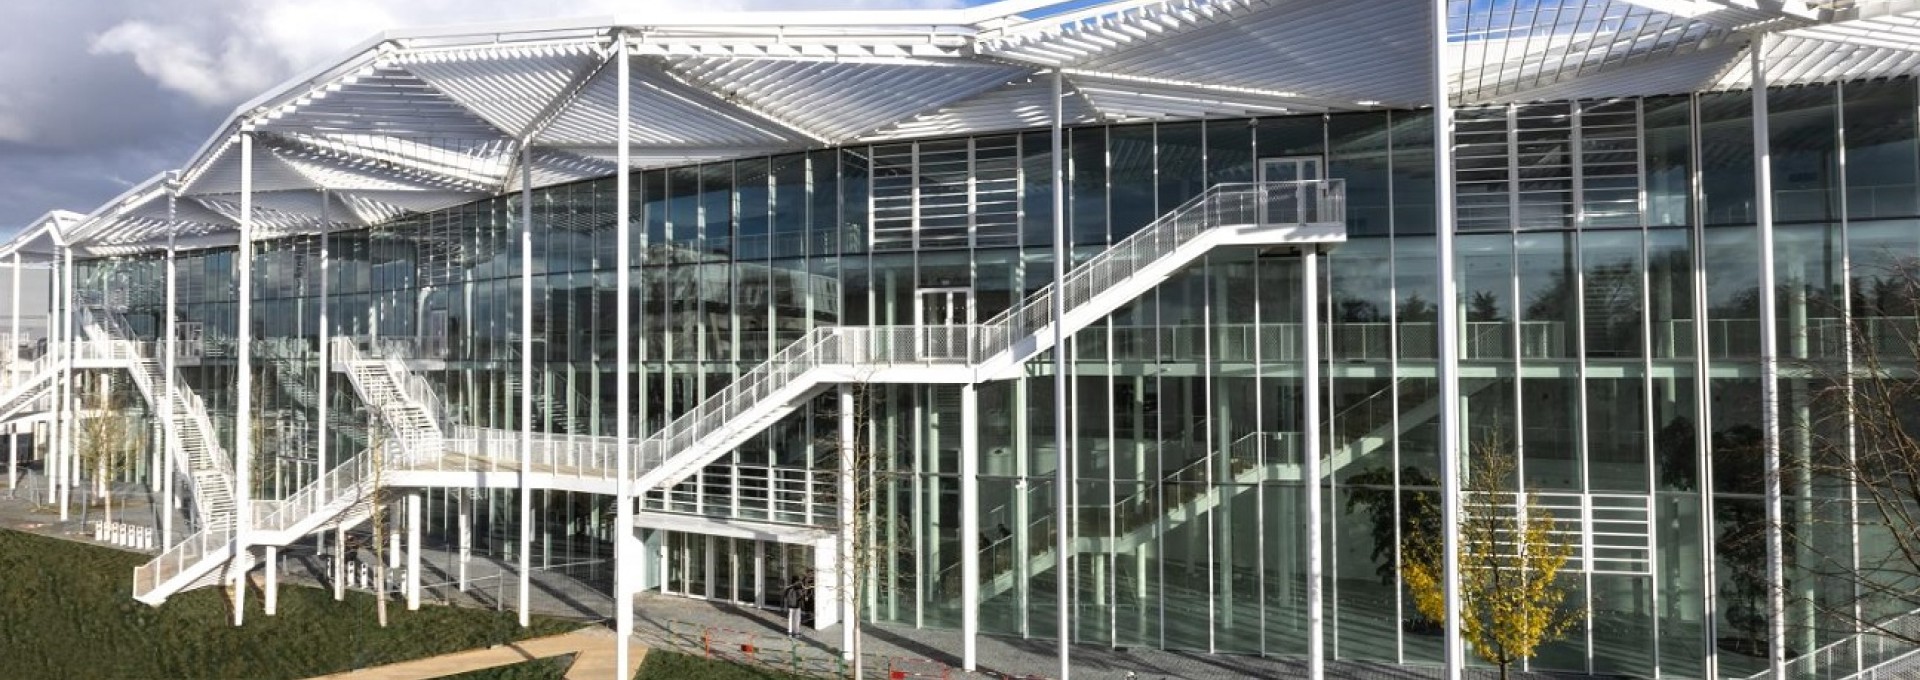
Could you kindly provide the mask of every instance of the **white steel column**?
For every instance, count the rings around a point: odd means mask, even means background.
[[[58,487],[60,479],[60,461],[59,448],[62,442],[61,428],[65,418],[64,403],[60,398],[63,383],[70,374],[70,368],[65,363],[66,354],[61,331],[64,326],[61,303],[64,298],[61,270],[56,264],[49,268],[50,285],[48,302],[49,312],[46,323],[48,338],[47,351],[54,355],[50,362],[50,369],[56,371],[48,388],[53,418],[44,426],[48,436],[43,467],[48,484],[49,502],[57,504]],[[63,509],[62,520],[66,519]],[[64,249],[64,242],[58,246]]]
[[[329,312],[330,234],[332,227],[330,220],[330,193],[324,189],[320,191],[321,206],[320,211],[321,219],[319,278],[318,339],[317,417],[319,424],[319,435],[316,448],[317,463],[316,468],[317,478],[322,486],[321,498],[333,498],[332,494],[328,453],[331,432],[328,426],[330,411],[329,405],[330,343],[331,338]],[[317,532],[316,536],[323,548],[325,532]]]
[[[1305,482],[1307,579],[1306,584],[1307,608],[1309,677],[1317,680],[1324,676],[1325,654],[1324,642],[1322,536],[1320,465],[1321,453],[1319,428],[1321,405],[1318,309],[1319,303],[1318,251],[1311,249],[1302,252],[1302,387],[1303,407],[1302,426],[1303,478]]]
[[[8,386],[12,385],[20,357],[19,349],[22,343],[19,328],[19,319],[22,257],[17,249],[13,256],[10,326],[11,347],[6,349],[10,363],[8,367],[9,375]],[[17,424],[9,430],[9,450],[8,483],[10,492],[17,488],[18,452],[20,441]]]
[[[235,434],[235,507],[233,547],[236,563],[244,565],[244,556],[247,550],[246,534],[250,527],[252,436],[253,418],[252,385],[251,259],[254,222],[252,210],[253,133],[249,130],[240,134],[241,171],[240,232],[237,254],[238,304],[235,353],[238,359]],[[241,625],[244,613],[245,571],[235,575],[234,624]]]
[[[617,491],[615,563],[616,668],[622,680],[630,676],[630,637],[633,631],[633,564],[641,559],[634,547],[632,418],[631,286],[630,143],[630,60],[626,35],[617,35],[617,105],[619,109],[616,136],[616,352],[616,414],[615,418]]]
[[[163,452],[166,462],[163,466],[163,510],[161,514],[162,540],[160,546],[163,551],[173,545],[173,518],[176,513],[175,486],[175,470],[179,462],[176,458],[180,453],[172,444],[176,439],[178,412],[175,407],[178,387],[175,380],[177,365],[177,268],[174,230],[169,229],[165,266],[165,307],[163,325],[165,355],[163,359],[164,389],[163,403],[156,408],[163,428]],[[168,211],[170,224],[174,221],[179,188],[177,171],[171,174],[168,186]]]
[[[520,260],[522,293],[521,306],[521,388],[520,413],[521,419],[519,493],[518,499],[520,527],[518,576],[519,622],[522,627],[530,626],[530,577],[532,542],[532,525],[531,488],[528,475],[532,459],[532,387],[533,288],[532,269],[533,251],[531,229],[531,150],[524,142],[521,149],[521,256]]]
[[[277,613],[278,560],[278,547],[270,544],[265,547],[265,562],[264,571],[265,582],[263,602],[265,615],[272,616]]]
[[[75,359],[78,350],[77,329],[75,270],[71,245],[66,243],[62,249],[64,301],[60,320],[63,342],[67,345],[61,389],[56,398],[61,402],[63,414],[58,422],[62,431],[59,450],[60,469],[56,477],[59,488],[60,516],[63,521],[69,519],[72,490],[77,484],[77,423],[79,415],[74,399]]]
[[[1755,36],[1749,48],[1751,73],[1756,222],[1759,245],[1759,294],[1762,409],[1767,558],[1769,667],[1775,678],[1786,678],[1784,649],[1785,623],[1780,450],[1780,431],[1777,320],[1774,255],[1773,199],[1771,187],[1770,137],[1765,54],[1768,36],[1763,33]]]
[[[320,303],[318,311],[319,335],[318,360],[319,364],[317,414],[320,430],[318,445],[318,477],[322,486],[322,497],[332,498],[331,481],[327,461],[328,442],[332,433],[329,428],[330,404],[329,386],[332,369],[330,305],[331,248],[330,235],[332,228],[327,210],[331,199],[328,192],[322,189],[322,228],[320,242]],[[334,600],[343,600],[345,579],[345,526],[335,531],[333,585]],[[317,541],[321,541],[326,532],[316,532]]]
[[[960,412],[960,526],[962,659],[964,670],[970,672],[977,670],[978,637],[980,632],[980,573],[981,527],[979,482],[980,466],[978,434],[978,390],[975,384],[961,385]]]
[[[420,608],[421,592],[422,513],[422,492],[415,490],[406,496],[406,579],[404,585],[407,609],[415,612]]]
[[[1053,291],[1052,302],[1054,393],[1054,415],[1056,458],[1055,519],[1056,601],[1059,679],[1066,680],[1070,677],[1070,610],[1069,536],[1071,511],[1068,498],[1071,488],[1067,403],[1066,350],[1064,331],[1065,286],[1064,281],[1070,249],[1067,244],[1064,209],[1063,120],[1064,76],[1057,67],[1053,74],[1053,109],[1051,137],[1053,243]]]
[[[334,566],[332,584],[333,598],[337,601],[344,600],[347,575],[346,548],[347,544],[345,540],[347,528],[343,523],[335,527],[335,542],[336,548],[333,561]]]
[[[1456,213],[1454,208],[1453,151],[1454,113],[1450,102],[1449,81],[1454,69],[1448,34],[1448,0],[1431,0],[1431,9],[1435,184],[1437,240],[1437,275],[1439,286],[1438,376],[1440,390],[1439,431],[1441,467],[1445,621],[1444,640],[1445,677],[1449,680],[1461,680],[1466,658],[1461,629],[1462,607],[1459,572],[1461,484],[1465,461],[1460,419],[1459,358],[1460,354],[1458,293],[1455,272]]]
[[[458,528],[457,588],[459,592],[466,592],[468,588],[468,572],[471,555],[471,508],[474,502],[468,489],[456,489],[456,497],[458,516]]]
[[[855,589],[858,582],[856,570],[865,569],[868,565],[857,559],[854,553],[856,537],[853,532],[859,524],[855,513],[869,510],[856,507],[857,486],[855,476],[862,472],[854,467],[857,448],[855,424],[855,400],[851,385],[842,384],[837,387],[839,411],[839,469],[838,510],[840,531],[838,571],[842,585],[840,591],[844,610],[842,614],[842,658],[852,661],[856,652],[856,632],[858,625],[860,593]]]

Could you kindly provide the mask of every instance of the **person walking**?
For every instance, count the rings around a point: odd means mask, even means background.
[[[818,627],[814,620],[815,604],[815,585],[813,577],[810,573],[803,578],[801,594],[802,623],[807,626]]]
[[[783,603],[786,610],[786,636],[791,639],[797,636],[804,597],[803,587],[799,578],[792,578],[783,594]]]

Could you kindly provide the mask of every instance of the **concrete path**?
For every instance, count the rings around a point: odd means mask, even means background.
[[[594,627],[564,634],[331,675],[321,676],[313,680],[423,680],[569,654],[576,655],[565,677],[571,680],[606,680],[613,677],[630,679],[646,656],[647,647],[633,645],[629,668],[626,673],[616,675],[617,664],[616,637],[604,628]]]

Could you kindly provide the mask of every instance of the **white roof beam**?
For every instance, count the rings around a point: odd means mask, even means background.
[[[521,174],[519,164],[522,156],[518,150],[532,147],[532,142],[570,106],[577,101],[593,80],[618,58],[620,51],[612,46],[604,46],[600,58],[582,68],[572,75],[566,88],[539,111],[528,125],[512,134],[516,152],[510,155],[506,171],[497,186],[498,193],[505,193]]]
[[[836,140],[832,135],[816,130],[767,110],[737,94],[724,83],[690,73],[661,58],[647,58],[651,65],[660,73],[674,82],[699,92],[773,126],[821,145],[832,145]]]
[[[318,135],[278,133],[260,135],[280,144],[311,149],[369,162],[377,166],[388,166],[385,170],[396,171],[402,177],[412,175],[427,182],[451,185],[471,191],[490,191],[500,183],[498,178],[477,173],[473,170],[389,150],[377,149],[340,139]],[[315,189],[328,188],[316,182]]]
[[[1066,76],[1124,83],[1137,83],[1142,85],[1166,87],[1225,95],[1244,95],[1260,99],[1281,100],[1294,103],[1301,107],[1335,110],[1353,110],[1373,108],[1377,105],[1307,96],[1296,92],[1226,85],[1186,80],[1142,76],[1113,72],[1062,67],[1061,72]]]

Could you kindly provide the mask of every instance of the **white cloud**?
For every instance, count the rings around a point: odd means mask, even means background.
[[[122,178],[144,178],[183,162],[235,105],[261,94],[294,75],[345,56],[345,52],[383,30],[509,20],[627,15],[689,10],[919,7],[954,6],[978,0],[475,0],[7,0],[8,38],[0,43],[0,230],[23,223],[53,207],[87,212],[126,188]]]
[[[801,2],[770,0],[580,0],[569,2],[512,0],[209,0],[211,11],[128,17],[92,39],[91,50],[97,55],[126,55],[144,73],[167,89],[183,93],[204,106],[231,105],[259,93],[288,76],[342,56],[343,52],[386,29],[541,18],[605,16],[686,9],[720,11],[758,7],[788,9],[799,7],[873,8],[886,7],[946,7],[964,4],[958,0],[815,0]]]

